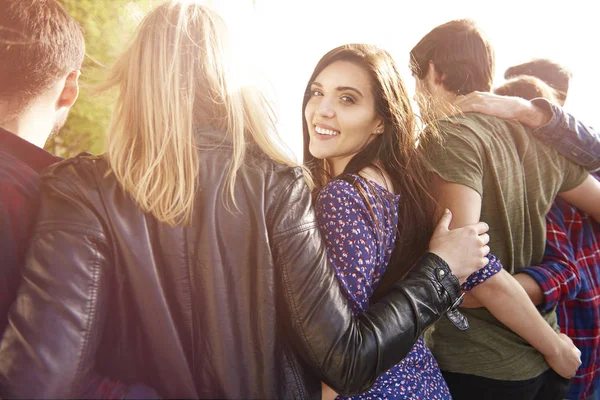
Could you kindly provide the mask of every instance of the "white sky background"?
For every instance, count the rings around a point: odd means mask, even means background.
[[[600,69],[600,3],[596,0],[548,0],[506,0],[502,1],[446,0],[413,1],[395,0],[346,1],[338,0],[255,0],[253,5],[251,0],[213,0],[208,2],[227,19],[231,27],[242,33],[248,62],[256,65],[266,79],[274,96],[280,134],[300,159],[302,151],[301,114],[303,90],[317,61],[329,50],[341,44],[356,42],[376,44],[390,51],[404,72],[404,79],[410,90],[415,86],[407,67],[409,51],[426,33],[439,24],[458,18],[472,18],[480,25],[492,43],[496,53],[496,84],[502,83],[504,70],[510,66],[537,57],[550,58],[568,67],[574,74],[566,108],[589,125],[600,127],[600,102],[596,94],[600,93],[600,78],[594,73]]]

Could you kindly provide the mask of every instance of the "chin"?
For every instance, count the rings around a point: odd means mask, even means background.
[[[309,151],[311,155],[317,159],[321,159],[320,160],[324,159],[328,157],[327,151],[326,151],[318,146],[309,145]]]

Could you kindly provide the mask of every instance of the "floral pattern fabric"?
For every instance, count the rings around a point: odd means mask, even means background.
[[[391,193],[382,187],[357,175],[352,175],[353,183],[340,179],[328,183],[320,192],[316,202],[317,217],[322,234],[326,242],[329,259],[336,272],[341,287],[355,315],[368,309],[369,301],[389,263],[397,235],[399,196]],[[351,398],[356,399],[412,399],[445,400],[451,399],[448,388],[442,376],[438,365],[432,354],[425,344],[423,338],[419,338],[404,360],[380,376],[369,391]]]

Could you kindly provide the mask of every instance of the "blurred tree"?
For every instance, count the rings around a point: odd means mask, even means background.
[[[86,42],[86,55],[82,68],[82,74],[80,78],[80,95],[69,115],[67,122],[58,135],[48,141],[45,146],[48,151],[63,157],[73,156],[83,151],[98,154],[104,152],[104,136],[109,126],[112,99],[109,93],[98,95],[93,93],[95,86],[102,82],[109,68],[128,42],[141,19],[160,0],[61,0],[66,9],[82,26]]]

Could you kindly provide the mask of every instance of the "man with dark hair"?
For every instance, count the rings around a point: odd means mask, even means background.
[[[443,372],[454,399],[512,399],[542,400],[563,399],[569,383],[549,368],[554,349],[546,347],[547,351],[538,350],[540,341],[550,338],[546,334],[523,336],[521,327],[531,325],[529,320],[515,320],[514,316],[534,307],[527,294],[511,275],[530,265],[538,265],[542,260],[546,240],[545,217],[557,194],[600,219],[600,204],[589,199],[600,195],[600,184],[583,169],[530,137],[525,127],[515,122],[476,113],[453,116],[456,110],[452,103],[463,96],[474,91],[490,92],[494,67],[494,57],[491,45],[473,21],[459,19],[434,28],[411,50],[411,68],[417,80],[417,94],[422,114],[438,120],[434,123],[443,141],[424,140],[432,171],[436,174],[437,199],[441,207],[450,208],[454,214],[453,227],[459,227],[482,219],[490,225],[491,251],[503,262],[504,270],[468,292],[464,301],[474,298],[487,308],[463,309],[472,327],[461,333],[444,320],[436,324],[429,344]],[[555,310],[541,313],[551,327],[550,334],[558,331]],[[516,295],[507,302],[507,287]],[[517,298],[519,306],[505,307],[509,303],[514,304]],[[539,312],[531,315],[539,319]],[[570,340],[562,335],[560,340]]]
[[[548,59],[538,58],[521,64],[510,67],[505,71],[504,78],[508,79],[523,75],[536,77],[543,81],[557,92],[557,99],[560,106],[564,105],[568,94],[570,80],[573,74],[563,66],[558,63]]]
[[[10,306],[15,299],[20,280],[20,271],[36,214],[39,188],[38,179],[42,170],[61,159],[43,150],[43,146],[50,136],[57,133],[65,123],[69,111],[77,99],[79,91],[78,80],[85,52],[84,36],[80,26],[65,10],[57,0],[0,0],[0,233],[0,331],[5,331]],[[94,375],[85,391],[86,398],[154,398],[156,394],[143,385],[130,386]]]
[[[0,257],[2,261],[0,269],[0,330],[6,326],[8,309],[15,298],[20,278],[20,269],[28,243],[31,226],[36,214],[38,193],[38,174],[47,166],[60,160],[42,149],[49,136],[59,131],[66,119],[69,109],[76,101],[78,94],[78,80],[85,51],[84,37],[81,28],[56,0],[0,0],[0,95],[0,230],[2,234],[0,241]]]

